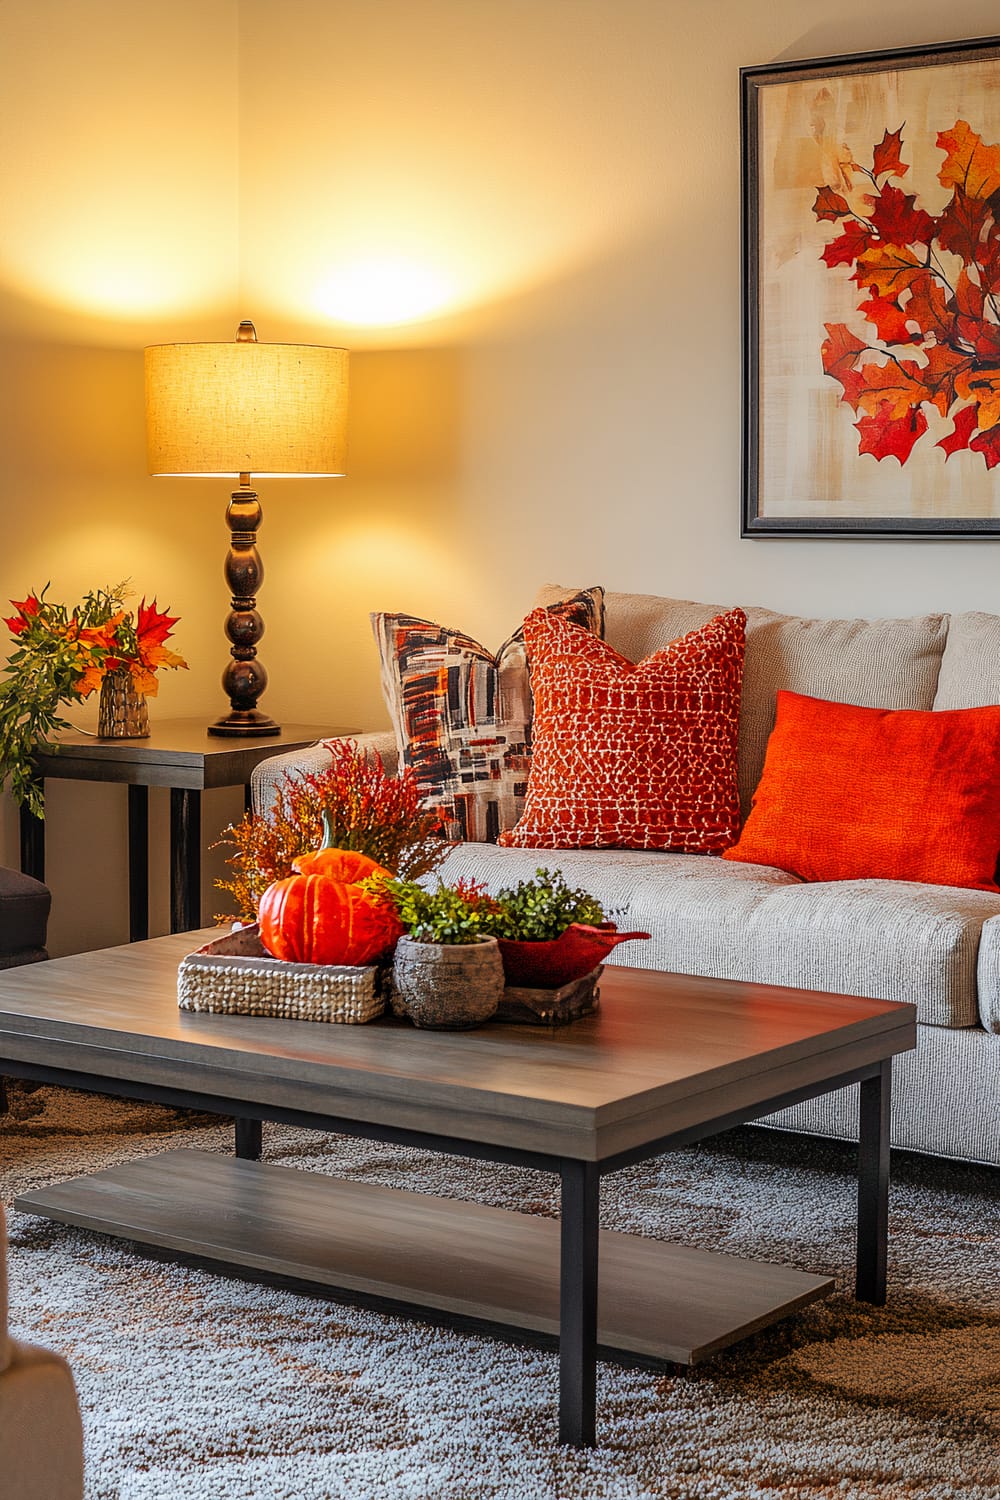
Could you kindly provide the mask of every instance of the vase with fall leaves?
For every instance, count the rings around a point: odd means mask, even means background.
[[[82,702],[96,690],[101,693],[98,734],[110,737],[143,737],[149,733],[144,699],[158,692],[157,671],[187,667],[185,660],[164,644],[178,620],[143,599],[135,610],[126,607],[130,589],[126,583],[90,592],[73,608],[48,599],[48,586],[14,603],[15,615],[4,620],[15,642],[0,682],[0,781],[7,781],[14,799],[40,818],[44,815],[42,789],[33,765],[37,751],[51,748],[51,734],[73,727],[58,713],[61,704]]]

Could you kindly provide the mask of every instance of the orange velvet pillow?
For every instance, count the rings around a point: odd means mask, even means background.
[[[945,711],[885,710],[834,703],[781,690],[776,724],[768,743],[763,774],[739,842],[723,858],[780,867],[808,881],[892,879],[997,891],[996,874],[1000,843],[1000,706]]]
[[[499,837],[501,845],[539,848],[608,847],[716,851],[729,847],[738,831],[739,809],[736,778],[737,734],[745,640],[745,614],[738,609],[719,616],[635,665],[597,636],[541,608],[527,617],[524,627],[534,700],[533,753],[524,812],[515,827]]]

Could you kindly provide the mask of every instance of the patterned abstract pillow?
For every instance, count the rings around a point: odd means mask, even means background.
[[[493,842],[520,817],[526,792],[531,753],[532,696],[522,627],[494,654],[465,634],[423,619],[401,614],[374,613],[370,618],[380,654],[383,692],[390,712],[402,763],[413,768],[426,804],[441,816],[444,836],[453,840]],[[542,611],[567,620],[586,633],[604,635],[604,589],[597,587],[574,594]]]
[[[532,848],[620,847],[708,852],[724,850],[734,842],[738,831],[737,737],[745,643],[746,614],[736,609],[718,616],[635,665],[605,642],[544,610],[536,610],[525,620],[525,637],[531,666],[535,708],[533,760],[524,812],[516,827],[499,838],[501,845]]]

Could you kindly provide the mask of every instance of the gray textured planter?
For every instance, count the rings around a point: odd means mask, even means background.
[[[420,942],[408,937],[401,937],[396,947],[393,968],[392,1011],[422,1028],[467,1029],[483,1023],[495,1014],[504,990],[504,971],[496,939],[489,936],[468,944],[441,944]]]

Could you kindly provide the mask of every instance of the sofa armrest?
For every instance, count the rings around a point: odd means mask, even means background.
[[[84,1493],[84,1441],[75,1384],[65,1360],[43,1348],[13,1340],[10,1363],[0,1376],[0,1472],[3,1477],[3,1493],[24,1500],[81,1500]]]
[[[986,919],[982,926],[977,962],[977,989],[979,1020],[987,1032],[1000,1033],[1000,915]]]
[[[83,1500],[83,1433],[74,1382],[68,1363],[58,1354],[10,1338],[8,1328],[6,1255],[7,1240],[4,1210],[0,1204],[0,1477],[4,1491],[23,1500]]]
[[[10,1363],[0,1375],[0,1472],[4,1493],[22,1500],[82,1500],[84,1493],[84,1462],[82,1425],[73,1377],[67,1362],[61,1357],[31,1344],[12,1341]]]
[[[270,758],[258,764],[252,772],[251,783],[253,811],[258,815],[268,814],[275,801],[278,787],[285,776],[322,771],[330,765],[331,757],[323,742],[318,742],[313,746]],[[395,775],[398,768],[398,756],[392,731],[381,731],[350,737],[361,751],[381,755],[387,774]]]
[[[8,1331],[8,1294],[7,1271],[7,1238],[5,1212],[2,1202],[0,1205],[0,1375],[9,1366],[12,1356],[12,1346]]]

